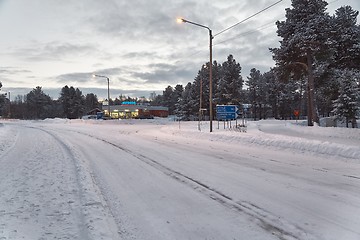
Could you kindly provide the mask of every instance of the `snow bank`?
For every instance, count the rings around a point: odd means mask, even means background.
[[[210,134],[207,123],[202,123],[203,132],[198,131],[194,123],[181,123],[180,128],[174,125],[167,127],[167,131],[172,134],[188,138],[205,139],[209,139],[213,142],[215,141],[243,145],[251,145],[257,147],[270,147],[282,150],[301,152],[309,152],[315,154],[323,154],[335,157],[337,156],[352,159],[360,160],[360,129],[335,128],[311,127],[303,126],[294,122],[274,120],[264,120],[257,122],[248,122],[247,133],[240,132],[230,128],[223,129],[223,125],[220,124],[220,128],[215,127],[214,132]]]

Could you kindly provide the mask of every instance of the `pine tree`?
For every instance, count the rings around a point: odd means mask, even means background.
[[[222,65],[217,63],[217,61],[215,61],[213,62],[212,71],[213,69],[212,77],[213,85],[212,83],[213,89],[212,88],[213,96],[213,102],[215,106],[221,103],[220,102],[221,95],[220,95],[218,87],[219,87],[220,79],[221,79],[223,74],[222,71]]]
[[[271,116],[277,119],[279,118],[279,104],[280,94],[283,88],[283,84],[278,81],[280,80],[276,77],[274,69],[273,69],[268,72],[264,73],[263,76],[265,84],[266,96],[266,101],[270,106],[271,112],[272,110]]]
[[[335,15],[331,18],[332,26],[332,44],[331,46],[334,54],[333,59],[332,68],[339,69],[355,69],[360,70],[360,29],[358,24],[357,26],[357,17],[359,12],[353,9],[349,6],[343,6],[336,10]]]
[[[178,103],[182,96],[184,89],[182,85],[181,84],[177,84],[174,89],[171,101],[174,109],[175,111],[176,106],[174,106]]]
[[[280,83],[281,89],[279,95],[278,101],[279,105],[279,114],[281,119],[288,119],[292,117],[293,115],[293,110],[298,109],[299,103],[299,99],[297,92],[299,88],[298,86],[298,82],[292,81],[290,81],[286,83]]]
[[[77,87],[76,89],[72,86],[69,88],[66,84],[66,86],[62,88],[59,100],[61,104],[63,107],[63,112],[64,116],[70,119],[73,119],[81,117],[84,114],[85,110],[85,99],[81,92]]]
[[[173,94],[174,92],[172,87],[170,86],[168,86],[163,92],[162,103],[161,105],[169,108],[169,114],[172,115],[175,109],[175,107],[173,101]]]
[[[221,78],[219,79],[218,88],[218,95],[217,93],[219,104],[232,104],[239,105],[241,101],[241,93],[243,85],[243,80],[241,74],[241,68],[240,64],[236,62],[232,55],[229,55],[226,62],[223,63],[222,66]]]
[[[308,103],[309,101],[308,123],[309,127],[313,125],[313,121],[318,122],[318,118],[316,110],[315,98],[314,69],[313,71],[314,63],[315,62],[322,60],[327,53],[329,47],[328,42],[330,26],[330,17],[326,12],[327,2],[322,0],[292,0],[292,8],[286,8],[286,20],[281,22],[277,22],[278,31],[277,32],[282,39],[280,48],[276,48],[270,49],[276,62],[278,68],[282,69],[282,73],[295,72],[295,76],[301,76],[304,70],[306,70],[308,77]]]
[[[194,111],[195,111],[192,105],[192,84],[189,82],[185,87],[180,98],[179,98],[177,104],[176,102],[176,107],[175,114],[183,120],[190,120],[192,115],[194,115]]]
[[[345,118],[346,126],[347,128],[350,121],[353,128],[357,128],[357,124],[356,119],[360,109],[360,88],[359,86],[360,72],[352,70],[344,70],[337,73],[340,84],[339,94],[337,99],[333,103],[333,112],[337,119],[341,119]]]
[[[317,69],[322,68],[323,75],[321,76],[318,72],[317,82],[317,100],[319,113],[324,116],[328,116],[331,114],[333,107],[333,103],[338,97],[341,81],[339,81],[339,72],[347,69],[360,70],[360,28],[356,23],[357,21],[358,11],[353,10],[350,6],[343,6],[336,10],[335,15],[331,17],[330,22],[329,39],[328,37],[329,54],[326,59],[323,60]]]
[[[252,67],[249,78],[248,76],[247,79],[246,84],[248,87],[248,99],[251,106],[252,113],[254,120],[257,120],[258,112],[259,114],[259,109],[261,105],[260,101],[261,95],[261,91],[260,87],[261,77],[262,77],[260,71]]]
[[[72,96],[73,101],[72,106],[72,114],[74,118],[79,118],[84,115],[85,111],[85,98],[82,93],[77,87],[75,90],[75,91]],[[73,87],[72,89],[74,89]]]
[[[52,108],[52,99],[42,91],[42,89],[39,85],[26,95],[26,99],[25,101],[27,105],[27,107],[28,117],[32,119],[43,119],[50,116],[51,114],[50,115]]]
[[[63,109],[63,116],[67,117],[68,119],[70,116],[70,104],[71,106],[70,99],[70,90],[68,86],[66,84],[61,90],[59,101],[61,102]]]

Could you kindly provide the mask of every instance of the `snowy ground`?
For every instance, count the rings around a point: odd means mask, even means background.
[[[202,123],[200,132],[196,122],[173,122],[166,119],[108,121],[55,119],[40,121],[0,121],[0,240],[15,239],[167,239],[230,239],[347,239],[360,240],[360,129],[306,127],[294,122],[273,120],[248,122],[247,133],[226,129],[214,122],[214,133],[209,133],[208,123]]]

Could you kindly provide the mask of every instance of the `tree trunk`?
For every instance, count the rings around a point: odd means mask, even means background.
[[[358,128],[357,121],[356,122],[356,117],[355,117],[353,118],[352,119],[352,128]]]
[[[319,123],[319,119],[317,115],[315,97],[315,95],[314,90],[315,92],[314,79],[312,65],[313,62],[312,55],[310,52],[308,49],[307,54],[308,74],[308,83],[309,97],[308,102],[309,100],[308,118],[310,118],[312,122],[308,121],[309,126],[313,126],[313,122],[315,122]]]

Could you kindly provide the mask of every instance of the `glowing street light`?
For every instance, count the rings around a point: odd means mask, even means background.
[[[106,78],[107,79],[108,95],[108,113],[110,118],[111,118],[110,109],[110,98],[109,83],[109,78],[107,77],[106,76],[93,74],[93,78],[94,77]]]
[[[209,45],[210,54],[209,73],[209,103],[210,125],[210,132],[212,132],[212,121],[213,117],[212,100],[212,41],[213,37],[212,34],[212,30],[208,27],[191,21],[181,18],[177,18],[177,22],[180,23],[187,23],[200,27],[208,29],[209,33],[209,40],[210,38]],[[201,109],[201,106],[200,107]]]

